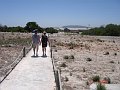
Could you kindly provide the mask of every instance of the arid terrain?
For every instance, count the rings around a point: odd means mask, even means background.
[[[27,33],[22,33],[8,32],[10,33],[6,32],[0,32],[0,77],[4,77],[8,71],[12,68],[14,67],[10,66],[18,57],[22,52],[23,47],[26,47],[26,49],[30,47],[31,45],[31,34]]]
[[[120,84],[120,37],[102,36],[85,36],[78,34],[71,34],[57,33],[59,34],[54,34],[50,35],[50,40],[52,44],[53,56],[53,60],[54,58],[55,65],[61,72],[61,76],[62,86],[64,89],[65,90],[89,90],[89,82],[93,76],[99,75],[101,79],[102,79],[106,77],[109,77],[111,81],[111,83],[116,84]],[[14,62],[21,52],[21,51],[23,48],[24,47],[29,48],[31,45],[31,35],[33,34],[25,33],[12,33],[14,32],[6,33],[2,33],[1,31],[0,36],[0,77],[3,77],[9,70],[8,68],[4,70],[2,70],[2,69],[7,67]]]
[[[112,84],[120,84],[120,37],[104,36],[85,36],[77,34],[75,35],[70,34],[66,34],[62,33],[64,34],[56,34],[51,35],[50,40],[51,38],[53,53],[53,57],[55,64],[55,65],[59,70],[60,68],[61,74],[62,86],[64,90],[89,90],[89,82],[93,76],[100,76],[101,81],[104,77],[109,77]]]

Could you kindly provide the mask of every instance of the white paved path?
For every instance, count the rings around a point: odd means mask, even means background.
[[[30,57],[33,55],[33,51],[32,50],[27,54],[25,58],[22,59],[22,60],[15,68],[7,77],[0,85],[0,90],[55,90],[55,83],[54,74],[53,70],[52,63],[50,56],[50,49],[51,48],[47,47],[47,57],[41,57],[42,55],[42,50],[40,45],[39,52],[39,57]]]

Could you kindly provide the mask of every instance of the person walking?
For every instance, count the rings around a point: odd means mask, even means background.
[[[46,53],[47,42],[49,42],[47,35],[46,37],[46,32],[44,31],[42,36],[41,39],[42,46],[43,56],[47,56]]]
[[[37,29],[36,28],[33,32],[35,33],[32,35],[32,43],[34,55],[33,56],[35,56],[35,55],[38,56],[38,52],[40,41],[40,37],[37,33]]]

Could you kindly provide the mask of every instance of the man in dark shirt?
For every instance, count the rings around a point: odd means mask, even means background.
[[[42,46],[43,56],[46,56],[46,52],[47,42],[49,42],[47,35],[46,37],[46,32],[44,30],[42,37],[41,38]]]

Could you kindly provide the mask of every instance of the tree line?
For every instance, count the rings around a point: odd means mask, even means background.
[[[110,24],[106,25],[104,28],[104,26],[93,28],[89,30],[83,31],[82,34],[85,35],[93,35],[106,36],[120,36],[120,25],[113,24]]]
[[[9,27],[6,25],[0,25],[0,32],[31,32],[36,29],[37,29],[39,33],[43,33],[41,32],[46,31],[48,33],[58,33],[58,30],[55,29],[51,27],[47,28],[43,28],[39,26],[36,22],[28,22],[25,27],[18,26],[14,27]]]

